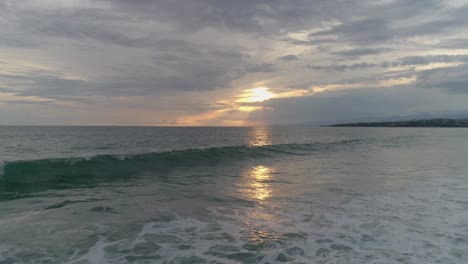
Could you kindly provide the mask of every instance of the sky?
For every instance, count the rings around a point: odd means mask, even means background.
[[[0,125],[133,125],[166,126],[240,126],[307,123],[322,124],[350,121],[383,120],[408,117],[468,115],[468,0],[183,0],[2,0],[0,4]]]

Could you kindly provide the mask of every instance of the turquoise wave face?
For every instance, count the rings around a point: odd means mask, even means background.
[[[304,151],[311,151],[317,148],[326,147],[318,144],[303,144],[301,145],[289,144],[287,145],[275,145],[254,147],[246,146],[199,149],[192,149],[154,153],[150,153],[133,155],[101,155],[85,158],[62,158],[35,160],[18,161],[8,162],[4,164],[0,183],[14,185],[36,185],[55,181],[58,183],[75,183],[105,180],[110,178],[115,179],[123,177],[130,177],[143,172],[151,172],[166,171],[176,167],[187,167],[205,165],[212,165],[224,161],[265,157],[269,157],[273,155],[299,155],[304,154]]]
[[[397,144],[416,138],[412,136],[403,136],[401,137],[357,139],[351,140],[343,140],[326,143],[294,144],[284,144],[257,146],[246,146],[218,147],[202,149],[192,149],[132,155],[101,155],[84,158],[60,158],[6,162],[3,166],[3,170],[0,180],[0,186],[4,191],[25,192],[38,191],[56,188],[70,188],[81,185],[90,185],[101,182],[130,178],[146,173],[162,173],[176,168],[213,165],[230,161],[269,158],[280,156],[286,156],[309,155],[318,151],[322,152],[362,146],[368,144],[378,144],[390,146],[389,143]]]

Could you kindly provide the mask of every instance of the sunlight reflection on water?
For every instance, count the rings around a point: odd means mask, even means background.
[[[270,145],[272,144],[271,137],[271,132],[269,128],[267,127],[255,127],[250,131],[246,142],[248,146],[259,146]]]
[[[271,173],[274,171],[270,168],[262,165],[252,167],[249,173],[250,178],[248,183],[251,191],[251,197],[255,199],[263,201],[271,196],[271,189],[268,182],[271,177]]]

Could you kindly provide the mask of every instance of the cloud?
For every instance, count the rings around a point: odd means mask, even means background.
[[[417,36],[440,34],[445,32],[452,31],[458,26],[468,24],[468,7],[454,8],[443,7],[439,2],[425,1],[415,1],[417,5],[412,5],[405,1],[396,1],[391,3],[386,6],[379,6],[380,16],[370,16],[364,19],[349,21],[344,21],[340,24],[327,29],[311,33],[308,37],[312,40],[317,37],[329,36],[327,37],[336,36],[341,40],[357,44],[373,44],[399,40]],[[427,13],[432,15],[436,12],[440,12],[441,16],[428,21],[422,17],[417,16]],[[413,13],[407,12],[412,9],[419,12]],[[406,13],[407,17],[400,16]],[[407,23],[401,23],[407,20]],[[415,20],[414,18],[420,18]]]
[[[401,0],[393,0],[391,1],[385,1],[375,2],[371,5],[367,6],[367,10],[362,10],[365,15],[370,16],[380,17],[385,19],[396,20],[404,20],[410,18],[421,16],[427,16],[432,14],[436,11],[442,10],[446,8],[442,2],[437,0],[415,0],[411,1]]]
[[[319,45],[323,43],[331,43],[336,42],[336,40],[328,38],[317,39],[317,38],[312,39],[308,40],[304,40],[289,38],[284,38],[283,41],[287,42],[294,45],[305,46],[314,46]]]
[[[40,10],[30,10],[26,12],[22,12],[18,17],[14,18],[17,29],[28,34],[41,38],[45,36],[60,38],[76,41],[93,40],[113,45],[130,46],[128,47],[139,46],[147,46],[154,45],[155,40],[152,35],[147,36],[143,30],[138,31],[132,30],[132,23],[122,23],[114,24],[120,18],[107,14],[105,10],[95,9],[76,9]]]
[[[45,43],[43,43],[39,40],[32,39],[23,37],[21,36],[16,36],[8,34],[4,34],[0,40],[0,46],[11,48],[36,48],[41,46]]]
[[[362,56],[371,55],[375,55],[390,51],[391,51],[391,49],[385,48],[372,48],[366,47],[368,48],[358,48],[345,50],[334,52],[331,53],[331,54],[342,57],[358,58]]]
[[[441,63],[462,62],[468,62],[468,55],[431,55],[427,56],[410,56],[402,58],[399,63],[400,66],[417,65],[425,65],[433,63]]]
[[[349,65],[343,64],[339,64],[324,66],[319,66],[307,65],[307,69],[308,68],[312,70],[316,70],[334,72],[342,72],[352,70],[364,70],[379,66],[376,64],[363,62],[361,63],[357,63]]]
[[[264,103],[265,109],[257,116],[262,116],[268,120],[268,122],[275,124],[282,123],[287,123],[291,124],[298,123],[329,124],[343,121],[364,120],[382,120],[390,117],[401,116],[419,115],[429,111],[435,115],[441,114],[445,111],[463,108],[468,96],[458,96],[441,93],[435,90],[422,93],[420,89],[407,86],[397,86],[390,88],[383,89],[375,88],[369,88],[353,90],[333,91],[317,94],[310,96],[273,99]],[[251,117],[255,119],[255,115]]]
[[[252,73],[263,72],[263,73],[272,72],[276,71],[275,67],[273,64],[269,63],[263,63],[259,64],[247,64],[244,70],[245,71],[244,74],[248,73]]]
[[[450,38],[452,39],[446,39],[441,41],[437,44],[434,46],[438,48],[451,49],[467,49],[468,45],[468,38]]]
[[[418,74],[417,77],[416,87],[425,89],[432,88],[439,89],[447,91],[451,93],[464,94],[468,94],[468,65],[464,64],[456,67],[444,68],[439,68],[423,71]]]
[[[164,51],[149,60],[116,68],[111,76],[106,76],[89,79],[79,79],[67,77],[65,73],[57,71],[25,68],[14,74],[0,74],[0,80],[6,82],[8,90],[20,96],[35,96],[66,101],[74,101],[85,96],[90,98],[104,96],[110,97],[133,96],[162,96],[171,92],[206,91],[231,87],[231,82],[249,74],[272,72],[276,70],[273,64],[267,63],[252,63],[247,61],[248,57],[235,50],[226,51],[202,47],[189,42],[179,40],[175,41],[167,40],[159,42],[159,47]]]
[[[460,8],[447,8],[443,9],[441,18],[437,18],[433,20],[416,24],[412,26],[407,27],[403,30],[402,34],[406,36],[423,35],[428,35],[441,33],[449,31],[454,31],[457,26],[464,25],[468,24],[468,7],[465,6]]]
[[[331,36],[335,35],[348,41],[360,44],[364,44],[380,42],[388,39],[392,37],[387,20],[378,18],[368,18],[338,25],[326,30],[324,30],[312,33],[308,36],[311,38],[323,36]]]
[[[339,13],[346,17],[346,11],[359,8],[359,1],[352,0],[344,2],[340,0],[319,1],[311,2],[307,0],[298,0],[293,2],[276,0],[246,0],[232,1],[200,0],[184,1],[178,0],[166,1],[136,1],[126,0],[110,1],[97,1],[110,3],[122,12],[128,13],[147,14],[148,19],[156,21],[163,21],[172,25],[183,31],[187,30],[192,31],[200,30],[212,27],[263,35],[277,34],[282,31],[291,31],[309,28],[310,23],[317,23],[330,17],[330,14]]]
[[[306,107],[307,102],[323,107],[322,117],[347,116],[345,109],[333,112],[333,103],[348,107],[355,116],[364,115],[366,111],[394,112],[391,106],[400,109],[398,98],[405,102],[410,95],[403,89],[392,89],[402,83],[392,82],[401,78],[416,79],[411,90],[429,98],[425,101],[440,106],[439,102],[447,103],[448,96],[464,94],[466,65],[468,10],[466,6],[436,0],[346,1],[341,0],[317,1],[248,0],[230,1],[208,0],[137,0],[38,1],[34,0],[5,0],[0,3],[0,49],[3,63],[0,78],[0,93],[15,97],[2,105],[2,110],[30,121],[18,105],[34,109],[32,113],[44,117],[48,113],[62,120],[72,118],[99,124],[97,115],[91,118],[92,111],[101,111],[103,120],[122,118],[129,121],[132,115],[153,116],[159,123],[185,124],[181,118],[194,113],[206,116],[215,111],[224,109],[232,122],[244,115],[232,110],[236,96],[253,87],[264,86],[277,93],[287,91],[289,95],[297,95],[313,86],[330,87],[330,91],[340,86],[353,84],[348,93],[323,94],[303,99],[273,99],[265,103],[272,112],[266,116],[272,122],[293,119],[295,110],[306,118],[306,111],[320,111]],[[359,89],[380,82],[386,82],[385,86],[395,93],[386,108],[367,100],[364,92],[377,101],[390,95],[381,92]],[[366,107],[344,102],[344,98],[355,100]],[[401,111],[413,111],[408,104]],[[138,122],[153,122],[153,118],[148,118]],[[39,99],[34,102],[26,98]]]
[[[447,55],[443,54],[443,55],[412,56],[407,56],[394,61],[385,61],[379,64],[363,62],[359,63],[349,64],[336,64],[323,66],[317,65],[307,65],[307,68],[314,70],[326,71],[333,72],[340,72],[356,70],[365,70],[370,68],[381,67],[386,68],[402,66],[416,66],[427,65],[435,63],[443,63],[464,62],[468,62],[468,55]]]
[[[284,55],[286,56],[282,56],[278,58],[279,60],[286,61],[294,61],[299,60],[299,57],[295,55]]]

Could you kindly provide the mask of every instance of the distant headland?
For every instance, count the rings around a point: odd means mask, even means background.
[[[330,125],[327,127],[468,127],[468,119],[449,119],[440,118],[436,119],[416,120],[407,121],[385,122],[366,122],[352,123],[336,124]]]

